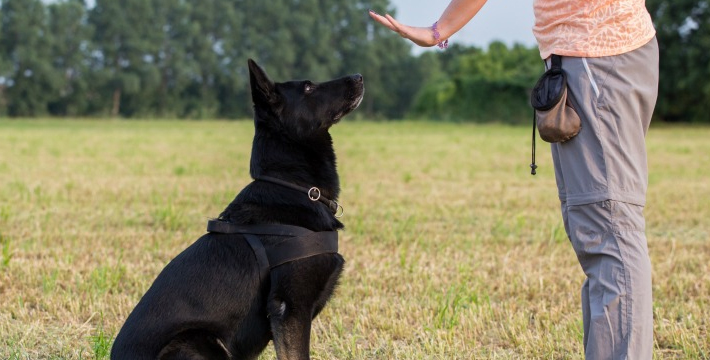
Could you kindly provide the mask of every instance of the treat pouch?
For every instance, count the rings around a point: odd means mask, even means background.
[[[561,57],[552,54],[551,65],[550,69],[545,72],[535,85],[531,94],[531,104],[535,111],[534,120],[541,138],[545,141],[552,143],[565,142],[577,135],[581,129],[581,120],[568,99],[568,92],[566,79],[566,75],[562,69],[561,64]]]

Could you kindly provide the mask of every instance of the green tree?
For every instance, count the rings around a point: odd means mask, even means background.
[[[362,1],[304,0],[298,1],[276,0],[268,2],[253,0],[244,0],[233,4],[233,21],[224,21],[226,30],[227,36],[219,45],[220,71],[216,77],[221,116],[229,117],[246,116],[250,114],[250,101],[247,74],[245,64],[247,58],[252,57],[265,67],[271,76],[279,81],[294,78],[308,78],[319,81],[356,72],[362,73],[366,78],[368,93],[361,109],[369,115],[402,116],[419,84],[416,59],[411,55],[409,45],[390,31],[373,23],[367,13],[368,9],[388,6],[388,0]]]
[[[408,109],[417,90],[421,85],[425,71],[416,57],[412,55],[410,44],[388,29],[373,22],[368,14],[369,8],[381,13],[389,13],[396,16],[396,10],[391,8],[388,0],[373,0],[349,3],[348,13],[333,17],[335,27],[342,25],[335,43],[340,49],[344,72],[360,71],[365,78],[367,92],[361,107],[363,113],[370,117],[402,118]],[[342,19],[348,19],[346,24]]]
[[[495,121],[510,123],[519,123],[527,120],[531,113],[529,102],[529,92],[544,69],[537,48],[515,45],[510,48],[500,42],[492,42],[486,52],[474,47],[468,48],[456,45],[443,54],[439,65],[430,57],[424,57],[424,61],[431,63],[428,67],[443,70],[433,72],[419,93],[412,108],[414,116],[444,119],[469,120],[482,122]]]
[[[666,121],[687,121],[710,122],[710,56],[710,0],[648,0],[646,3],[656,27],[660,53],[660,73],[659,96],[655,115]]]
[[[388,0],[272,0],[96,0],[92,8],[88,9],[85,0],[0,0],[2,8],[0,33],[0,112],[17,117],[49,114],[65,116],[188,117],[242,118],[252,115],[246,64],[247,58],[255,58],[275,79],[310,78],[317,82],[359,71],[366,77],[368,93],[359,113],[368,116],[400,117],[404,115],[428,71],[412,53],[409,44],[387,29],[376,25],[367,14],[368,8],[393,13]]]
[[[230,101],[223,102],[219,101],[220,88],[228,88],[227,93],[232,93],[237,86],[233,84],[237,74],[235,70],[236,62],[235,57],[239,51],[238,42],[231,40],[231,35],[238,35],[242,20],[231,1],[219,0],[187,0],[190,11],[189,26],[182,28],[185,32],[185,40],[182,44],[185,54],[181,72],[186,78],[186,83],[180,94],[180,100],[182,107],[180,116],[194,118],[229,117],[229,110],[223,109],[231,107]],[[241,111],[231,115],[240,115],[249,109],[242,106],[237,108]],[[231,96],[225,96],[226,100]]]
[[[269,33],[268,28],[262,29],[253,23],[267,18],[268,14],[254,7],[254,0],[248,0],[237,2],[226,0],[214,0],[212,14],[201,13],[201,25],[210,34],[207,46],[202,53],[210,62],[208,66],[202,66],[204,75],[201,82],[210,100],[213,95],[217,105],[217,116],[224,118],[245,118],[251,114],[248,75],[246,68],[246,58],[255,54],[255,48],[259,45],[266,35],[260,32]],[[205,39],[198,34],[195,41],[197,46]],[[208,94],[205,89],[210,89]]]
[[[9,59],[4,51],[0,51],[0,116],[6,115],[7,109],[7,103],[6,94],[5,94],[9,77],[12,75],[12,72]],[[0,44],[2,44],[3,32],[3,28],[4,27],[0,26]],[[1,1],[0,3],[0,11],[1,9]]]
[[[146,115],[144,103],[150,101],[144,94],[155,92],[160,82],[160,74],[152,56],[156,52],[155,45],[160,34],[154,33],[154,12],[153,1],[139,0],[97,0],[89,15],[89,21],[95,30],[94,35],[94,42],[99,53],[95,67],[95,77],[99,83],[104,86],[101,92],[103,98],[98,100],[104,109],[109,104],[108,113],[112,116]]]
[[[12,116],[35,116],[47,114],[47,105],[53,98],[59,83],[52,66],[51,49],[53,34],[48,31],[46,10],[41,0],[4,0],[0,9],[0,32],[2,36],[0,40],[0,52],[4,53],[7,58],[3,76],[6,87],[4,91],[7,101],[7,113]]]
[[[189,84],[190,74],[195,72],[195,60],[187,55],[185,43],[191,39],[192,33],[192,28],[190,16],[191,6],[184,1],[170,0],[153,0],[148,2],[153,6],[152,31],[153,36],[149,37],[151,42],[147,56],[148,63],[156,68],[159,74],[159,81],[152,91],[142,92],[142,98],[149,99],[142,105],[150,114],[163,117],[174,116],[181,116],[184,112],[180,99],[180,95]]]
[[[419,56],[420,66],[430,70],[424,77],[422,86],[418,89],[409,112],[411,116],[443,120],[457,119],[460,111],[451,106],[458,96],[456,79],[458,68],[458,59],[466,57],[474,57],[480,53],[480,49],[473,47],[467,47],[457,44],[452,44],[446,52],[424,52]]]
[[[65,116],[79,116],[87,114],[90,68],[87,60],[92,49],[91,38],[91,28],[87,23],[87,14],[85,5],[82,0],[69,0],[50,4],[48,8],[49,17],[48,22],[49,33],[53,34],[53,40],[51,46],[51,59],[57,82],[57,91],[48,105],[50,114]]]

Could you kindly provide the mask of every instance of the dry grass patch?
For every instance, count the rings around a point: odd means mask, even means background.
[[[337,294],[313,326],[313,359],[581,359],[581,318],[578,295],[583,276],[561,226],[551,161],[545,144],[539,146],[539,175],[529,176],[529,129],[496,125],[471,125],[412,122],[390,123],[346,122],[333,128],[342,183],[346,230],[341,233],[341,251],[348,262]],[[0,121],[0,359],[105,359],[111,341],[129,312],[165,264],[204,232],[207,219],[216,216],[249,180],[248,162],[253,131],[251,122],[104,122],[79,121]],[[701,127],[651,128],[648,140],[651,174],[647,210],[647,230],[654,271],[656,359],[705,359],[710,357],[710,284],[708,258],[710,251],[710,129]],[[261,358],[274,359],[271,349]]]

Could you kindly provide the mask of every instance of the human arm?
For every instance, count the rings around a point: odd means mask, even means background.
[[[440,36],[437,42],[431,27],[416,27],[403,24],[398,21],[388,14],[380,15],[371,10],[369,14],[376,21],[383,25],[419,46],[426,47],[430,47],[449,38],[469,22],[478,12],[486,2],[488,0],[452,0],[447,7],[437,22],[437,28]]]

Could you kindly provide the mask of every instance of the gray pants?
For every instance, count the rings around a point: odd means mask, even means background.
[[[565,228],[587,279],[582,286],[582,304],[585,354],[587,359],[652,359],[653,341],[653,319],[651,277],[651,265],[648,253],[643,213],[648,179],[645,139],[655,105],[658,88],[658,46],[655,38],[641,48],[621,55],[597,58],[563,57],[562,65],[568,77],[568,88],[573,106],[581,119],[582,129],[576,137],[563,144],[552,144],[552,153]]]

